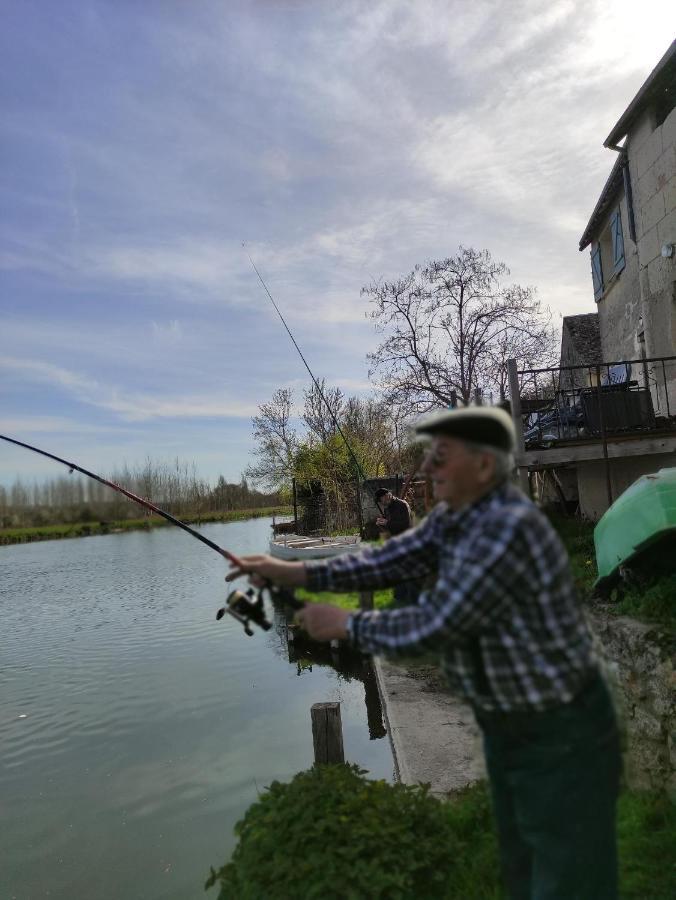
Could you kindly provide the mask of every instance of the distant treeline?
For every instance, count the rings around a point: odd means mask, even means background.
[[[110,488],[74,471],[71,475],[58,476],[41,482],[27,483],[18,478],[9,488],[0,485],[0,528],[15,528],[82,522],[118,521],[126,519],[137,519],[143,511],[141,507]],[[290,499],[282,491],[264,492],[251,488],[244,477],[239,483],[228,483],[222,475],[214,486],[197,476],[194,466],[178,460],[171,464],[147,460],[143,466],[135,469],[126,467],[105,477],[178,517],[190,518],[237,509],[256,509],[283,505]]]

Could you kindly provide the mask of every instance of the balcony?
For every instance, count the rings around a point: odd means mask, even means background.
[[[653,469],[676,465],[676,356],[602,362],[595,365],[562,366],[545,369],[517,370],[515,362],[509,361],[512,413],[517,431],[516,461],[523,486],[527,487],[529,474],[569,466],[604,461],[608,504],[621,489],[620,480],[622,464],[630,478],[630,465],[611,462],[635,457],[651,457],[645,463]],[[635,459],[632,471],[639,463]]]

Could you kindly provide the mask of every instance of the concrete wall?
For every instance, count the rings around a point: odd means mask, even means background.
[[[608,507],[605,462],[601,460],[577,462],[577,478],[580,514],[592,521],[598,521]],[[662,468],[672,467],[676,466],[676,453],[664,453],[610,460],[610,470],[613,501],[641,476],[655,472]]]

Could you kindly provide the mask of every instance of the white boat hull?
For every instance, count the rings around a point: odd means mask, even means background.
[[[342,536],[330,538],[311,538],[290,534],[281,536],[270,541],[270,554],[278,559],[289,560],[302,560],[328,558],[347,553],[360,552],[360,540],[358,536]]]

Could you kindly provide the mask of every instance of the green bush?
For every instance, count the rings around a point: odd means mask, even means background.
[[[230,862],[218,871],[212,870],[205,888],[220,884],[219,900],[235,900],[338,898],[345,900],[424,898],[497,897],[497,866],[485,793],[473,800],[472,813],[449,814],[452,803],[441,802],[429,794],[427,786],[409,786],[366,779],[364,771],[353,765],[320,766],[298,774],[288,783],[275,782],[250,808],[234,830],[240,839]],[[487,835],[491,849],[482,855],[482,867],[488,866],[491,872],[483,872],[478,894],[469,886],[456,893],[451,885],[458,874],[467,887],[467,856],[473,856],[473,840],[480,834]]]

